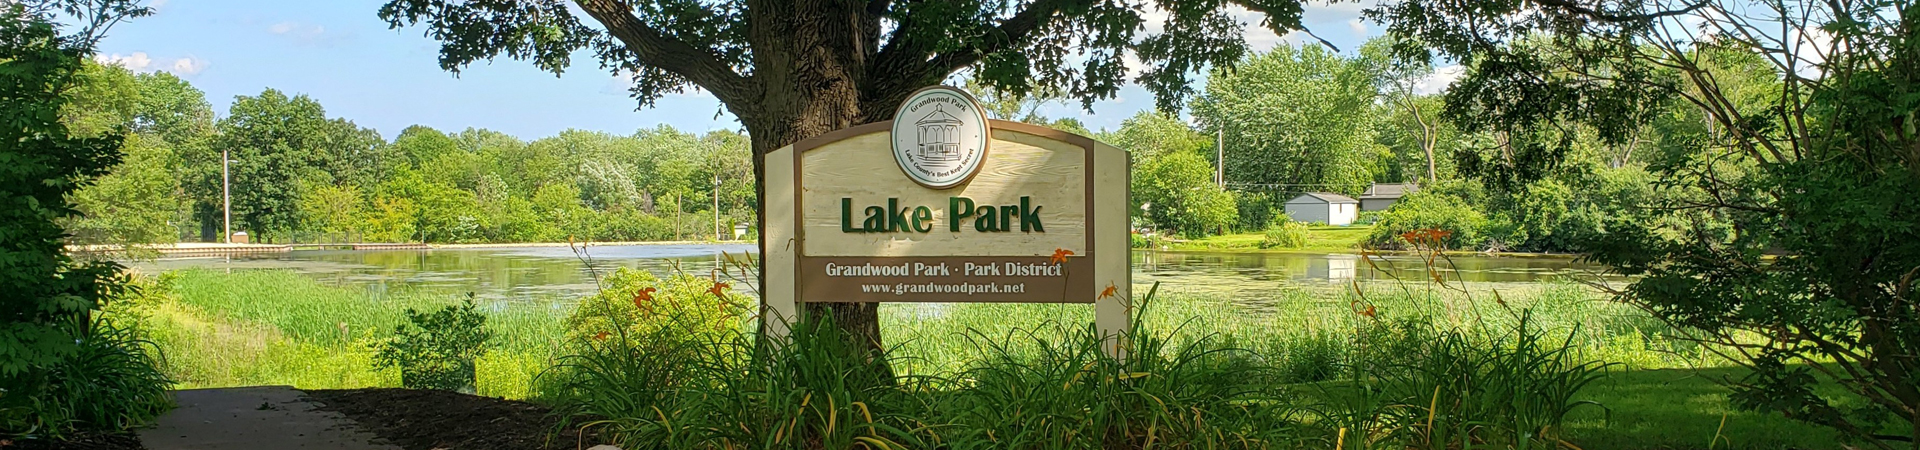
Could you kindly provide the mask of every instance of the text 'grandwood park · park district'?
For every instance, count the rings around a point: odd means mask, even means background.
[[[910,277],[951,276],[956,273],[947,263],[929,264],[918,262],[907,262],[899,264],[873,264],[845,265],[829,262],[825,267],[827,276],[836,277]],[[1045,263],[1005,262],[981,264],[966,262],[961,265],[959,275],[964,276],[1045,277],[1057,277],[1062,275],[1062,265]]]

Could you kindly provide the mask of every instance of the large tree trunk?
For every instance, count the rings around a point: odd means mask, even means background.
[[[729,107],[745,124],[752,142],[757,195],[765,200],[765,154],[805,139],[839,129],[890,118],[892,111],[863,111],[861,90],[888,90],[865,85],[868,61],[875,52],[879,33],[878,17],[865,12],[857,2],[769,0],[750,3],[748,20],[752,21],[755,71],[752,77],[759,85],[759,102]],[[878,356],[884,347],[875,303],[806,303],[800,321],[829,319],[849,337]],[[762,255],[770,243],[760,240]],[[757,218],[763,228],[767,225],[763,214]]]

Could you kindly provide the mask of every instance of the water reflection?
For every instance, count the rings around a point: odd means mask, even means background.
[[[565,247],[530,247],[378,251],[307,251],[239,258],[190,258],[130,263],[134,268],[151,273],[194,267],[221,270],[287,269],[305,273],[329,284],[363,286],[371,290],[420,289],[475,293],[484,298],[527,301],[571,300],[595,291],[595,274],[625,266],[665,275],[676,271],[705,276],[724,263],[722,253],[738,254],[753,251],[752,245],[643,245],[594,247],[580,255]],[[1263,304],[1285,296],[1275,294],[1292,289],[1341,289],[1355,282],[1364,284],[1404,280],[1416,282],[1427,279],[1426,263],[1417,257],[1398,255],[1368,258],[1340,253],[1251,253],[1137,252],[1132,255],[1136,283],[1163,282],[1163,290],[1206,293],[1246,304]],[[1472,283],[1530,283],[1572,277],[1600,277],[1600,269],[1568,258],[1464,256],[1441,262],[1435,270],[1450,281],[1463,280]]]
[[[1341,253],[1225,253],[1156,251],[1134,253],[1135,281],[1143,284],[1161,282],[1163,290],[1222,296],[1240,301],[1257,303],[1261,300],[1281,297],[1280,292],[1292,289],[1344,289],[1356,282],[1365,285],[1384,283],[1422,283],[1430,278],[1429,265],[1422,257],[1407,255],[1375,255],[1367,257]],[[1605,273],[1604,268],[1562,257],[1515,257],[1455,256],[1435,261],[1430,270],[1448,281],[1482,285],[1521,284],[1574,279],[1616,279]]]
[[[189,258],[129,263],[135,269],[150,273],[189,268],[207,268],[219,270],[248,270],[277,269],[301,272],[328,284],[366,286],[372,289],[410,288],[452,292],[472,292],[483,298],[539,301],[576,298],[597,290],[596,278],[621,267],[647,270],[663,276],[677,271],[705,276],[724,263],[722,255],[751,252],[753,245],[657,245],[592,247],[580,254],[566,247],[542,247],[371,251],[299,251],[274,255],[252,255],[230,258]]]

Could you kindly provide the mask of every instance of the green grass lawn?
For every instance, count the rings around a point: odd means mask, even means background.
[[[1617,371],[1590,386],[1584,394],[1585,399],[1604,405],[1605,409],[1590,407],[1575,412],[1567,425],[1571,442],[1585,449],[1843,449],[1836,433],[1829,429],[1787,419],[1779,414],[1742,411],[1732,408],[1727,399],[1728,390],[1714,381],[1726,377],[1737,379],[1747,371],[1740,368],[1704,368]]]
[[[1310,227],[1306,246],[1298,248],[1285,248],[1263,249],[1259,246],[1265,239],[1264,233],[1258,232],[1240,233],[1212,236],[1167,244],[1165,250],[1186,251],[1348,251],[1359,248],[1359,243],[1371,233],[1372,227],[1368,225],[1338,226],[1323,225]]]

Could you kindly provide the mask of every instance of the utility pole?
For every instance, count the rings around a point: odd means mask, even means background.
[[[222,148],[222,182],[223,204],[223,234],[220,240],[223,243],[231,243],[232,232],[231,225],[230,184],[230,157],[227,149]]]
[[[721,181],[716,172],[713,182],[713,189],[712,193],[715,234],[715,240],[718,241],[722,240],[721,233],[721,217],[718,200],[718,196],[721,185]]]
[[[1224,167],[1224,127],[1217,131],[1217,141],[1216,150],[1217,154],[1216,163],[1216,183],[1221,189],[1225,190]]]
[[[1216,181],[1218,188],[1225,192],[1224,164],[1224,126],[1217,130],[1216,155]],[[1224,236],[1227,232],[1227,227],[1223,224],[1218,232]]]

